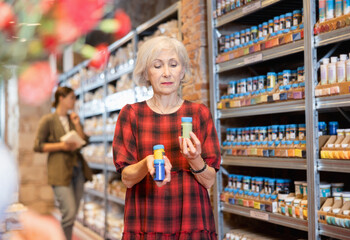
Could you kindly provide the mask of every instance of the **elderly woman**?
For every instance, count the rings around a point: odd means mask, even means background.
[[[154,95],[150,100],[125,106],[120,112],[116,126],[113,144],[114,163],[117,171],[121,172],[122,180],[127,187],[125,211],[125,221],[123,239],[217,239],[213,214],[207,189],[213,185],[220,165],[220,153],[217,135],[210,112],[206,106],[185,101],[178,95],[181,84],[189,73],[189,59],[183,44],[175,39],[163,36],[154,38],[145,42],[139,50],[134,71],[134,81],[152,84]],[[165,179],[161,182],[153,181],[154,167],[153,146],[158,144],[164,145],[165,151]],[[193,130],[190,134],[190,138],[181,138],[181,117],[193,117]]]

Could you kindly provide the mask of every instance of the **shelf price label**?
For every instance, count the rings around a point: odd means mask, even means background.
[[[261,1],[256,1],[258,2],[255,2],[244,7],[243,6],[242,12],[245,14],[249,13],[253,11],[255,11],[261,8]]]
[[[268,213],[261,212],[255,211],[250,211],[250,217],[262,220],[268,221],[269,220],[269,216]]]
[[[258,54],[244,58],[244,64],[249,64],[257,62],[262,61],[262,54],[260,54],[262,53]]]

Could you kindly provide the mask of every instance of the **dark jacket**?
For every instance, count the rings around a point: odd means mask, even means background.
[[[48,159],[48,183],[52,185],[63,186],[67,186],[71,183],[73,172],[73,168],[75,163],[81,161],[84,174],[85,180],[92,180],[92,172],[85,160],[80,152],[80,149],[73,152],[60,151],[54,152],[49,152]],[[38,129],[34,147],[34,151],[39,152],[43,152],[43,144],[48,143],[55,143],[60,142],[60,138],[65,135],[65,131],[62,125],[57,113],[52,113],[44,116],[40,121]],[[75,130],[75,127],[68,116],[70,130]],[[86,142],[89,138],[86,136]]]

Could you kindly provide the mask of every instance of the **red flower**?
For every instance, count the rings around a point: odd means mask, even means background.
[[[90,31],[94,27],[95,27],[100,20],[103,16],[103,8],[105,4],[105,0],[60,0],[60,10],[63,18],[69,19],[70,22],[75,25],[78,30],[79,30],[82,35]]]
[[[94,56],[92,58],[89,63],[89,66],[95,69],[100,69],[104,67],[108,60],[109,54],[110,54],[109,51],[108,46],[105,44],[101,44],[97,46],[96,49]]]
[[[36,62],[30,66],[20,75],[19,80],[18,86],[19,94],[20,99],[26,104],[36,106],[41,104],[49,99],[52,93],[52,89],[56,84],[57,80],[57,76],[53,73],[50,66],[48,62]]]
[[[12,8],[11,5],[8,4],[0,1],[0,30],[4,30],[9,36],[13,36],[15,33],[15,28],[16,18]]]
[[[44,48],[50,53],[57,54],[58,52],[58,42],[56,37],[52,35],[46,35],[42,37],[42,43]]]
[[[131,21],[129,17],[123,10],[119,9],[115,12],[115,14],[114,18],[120,23],[120,28],[116,31],[115,36],[116,39],[119,39],[123,37],[130,32],[131,28]]]

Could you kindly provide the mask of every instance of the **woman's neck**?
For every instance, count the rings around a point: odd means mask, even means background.
[[[66,116],[68,112],[68,109],[66,109],[63,107],[59,105],[59,106],[56,107],[56,113],[60,116]]]
[[[154,94],[152,98],[149,101],[148,99],[148,104],[151,108],[152,110],[161,114],[168,114],[174,112],[180,107],[183,102],[183,101],[177,94],[171,95],[160,95]]]

